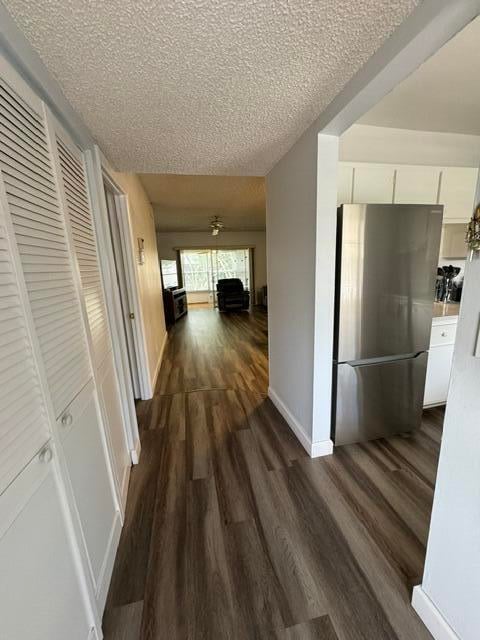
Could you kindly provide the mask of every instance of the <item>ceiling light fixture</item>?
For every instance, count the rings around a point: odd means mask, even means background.
[[[218,216],[215,216],[211,221],[210,223],[210,227],[212,231],[212,236],[217,236],[224,226],[223,222],[220,220]]]

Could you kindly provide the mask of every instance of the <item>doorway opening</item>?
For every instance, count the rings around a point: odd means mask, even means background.
[[[198,249],[180,249],[180,263],[183,286],[186,290],[188,309],[193,310],[218,308],[217,289],[218,280],[234,278],[240,280],[245,290],[254,291],[253,274],[253,248],[200,248]]]

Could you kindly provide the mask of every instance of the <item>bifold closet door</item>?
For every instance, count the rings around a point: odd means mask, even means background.
[[[54,147],[47,124],[46,112],[42,103],[17,74],[0,57],[0,186],[4,191],[4,198],[26,290],[26,299],[32,318],[33,331],[38,341],[38,355],[45,378],[53,415],[57,424],[55,431],[61,435],[60,452],[65,463],[75,503],[69,505],[73,518],[78,519],[84,536],[78,540],[87,552],[91,577],[99,603],[103,598],[115,549],[120,519],[102,419],[98,407],[97,397],[74,259],[66,224],[67,215],[61,197],[58,172],[56,168]],[[83,409],[78,410],[79,401]]]
[[[11,86],[0,76],[0,168],[21,261],[29,299],[55,413],[57,418],[91,378],[85,333],[72,270],[64,223],[64,217],[60,208],[41,102],[22,85]]]
[[[86,640],[92,625],[81,587],[81,579],[75,562],[67,528],[66,512],[60,498],[58,476],[54,467],[56,453],[51,441],[48,417],[28,325],[28,321],[14,254],[14,244],[5,211],[5,199],[0,192],[0,637],[10,640],[65,640]]]
[[[131,461],[122,410],[119,387],[114,366],[113,355],[99,263],[96,239],[83,155],[60,126],[52,119],[52,128],[54,132],[58,172],[61,179],[62,196],[67,214],[67,223],[70,227],[73,248],[78,269],[90,336],[93,359],[96,370],[96,381],[107,428],[111,455],[119,493],[122,497],[126,493]]]

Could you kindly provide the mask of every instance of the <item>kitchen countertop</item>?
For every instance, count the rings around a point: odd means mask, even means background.
[[[433,318],[457,317],[459,313],[460,303],[451,302],[453,303],[433,302]]]

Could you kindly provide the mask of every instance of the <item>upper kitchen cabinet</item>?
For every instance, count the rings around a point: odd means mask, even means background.
[[[391,204],[393,200],[394,178],[395,170],[394,166],[367,164],[355,166],[354,172],[353,203],[368,203]]]
[[[396,174],[396,178],[394,200],[395,203],[406,204],[436,204],[438,201],[438,195],[440,175],[440,168],[436,167],[422,166],[398,166]]]
[[[444,222],[447,223],[451,222],[456,223],[469,221],[472,215],[478,175],[478,169],[474,168],[454,167],[443,168],[441,178],[440,187],[439,204],[444,204]]]
[[[348,204],[352,203],[353,175],[354,170],[352,165],[350,165],[343,163],[339,163],[338,168],[338,181],[337,202],[337,206],[344,204]]]
[[[439,257],[443,259],[465,259],[467,255],[468,251],[467,245],[465,239],[467,231],[468,225],[464,223],[444,224],[442,228],[442,233]]]

